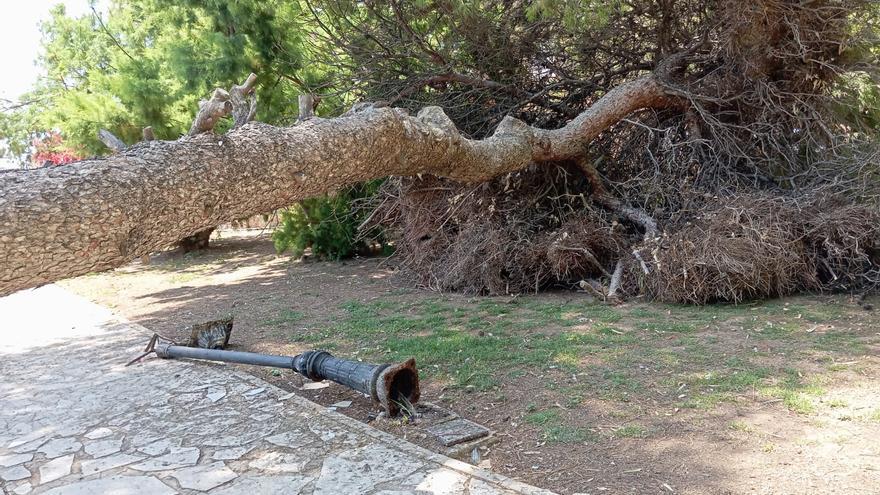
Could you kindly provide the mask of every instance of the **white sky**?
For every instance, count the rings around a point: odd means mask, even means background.
[[[48,18],[51,7],[60,3],[66,4],[68,15],[78,16],[90,11],[88,0],[25,0],[4,2],[3,12],[0,16],[0,52],[0,65],[3,75],[0,79],[0,98],[14,100],[30,88],[37,79],[38,69],[34,64],[39,51],[40,34],[38,23]]]
[[[40,35],[39,22],[48,19],[51,6],[63,3],[66,7],[68,15],[77,16],[90,12],[89,0],[32,0],[14,1],[5,0],[0,21],[0,72],[0,99],[15,101],[25,92],[31,88],[38,78],[39,72],[35,62],[39,52]],[[0,157],[0,169],[17,167],[17,163]],[[105,3],[99,0],[98,5]]]

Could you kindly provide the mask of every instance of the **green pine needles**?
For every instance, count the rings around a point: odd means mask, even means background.
[[[344,189],[331,196],[323,196],[302,201],[282,211],[280,215],[280,223],[272,236],[277,252],[290,251],[293,256],[302,257],[310,247],[312,256],[323,259],[337,260],[374,252],[389,253],[390,247],[381,232],[370,232],[366,235],[359,235],[358,228],[369,214],[369,208],[359,207],[361,203],[374,195],[382,181],[373,181],[364,184]]]

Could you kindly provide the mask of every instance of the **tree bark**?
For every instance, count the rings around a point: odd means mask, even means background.
[[[0,173],[0,295],[69,277],[116,267],[200,231],[232,220],[285,207],[303,199],[327,193],[350,184],[391,175],[431,174],[466,182],[482,181],[527,167],[530,163],[574,158],[582,154],[589,143],[604,130],[636,110],[677,104],[651,75],[617,87],[560,130],[541,130],[512,118],[505,118],[491,137],[478,141],[463,137],[439,107],[428,107],[412,117],[400,109],[367,107],[333,119],[313,118],[288,128],[250,122],[219,136],[210,131],[171,141],[143,141],[109,157],[86,160],[67,166]],[[202,106],[206,120],[214,120],[213,104],[226,105],[222,96]]]
[[[192,235],[184,238],[178,241],[177,244],[185,254],[192,251],[207,249],[209,246],[210,238],[215,228],[211,227],[199,231]]]

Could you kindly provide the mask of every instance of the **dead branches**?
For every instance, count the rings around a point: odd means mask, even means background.
[[[253,93],[257,78],[255,74],[251,73],[242,85],[234,85],[229,92],[220,88],[216,89],[209,100],[199,102],[199,109],[189,132],[190,136],[212,131],[220,119],[229,115],[233,115],[233,128],[238,127],[252,120],[256,111],[256,99]]]
[[[877,287],[880,279],[880,210],[824,198],[803,201],[763,195],[754,195],[719,201],[677,231],[654,241],[643,243],[641,251],[650,253],[651,273],[639,274],[641,286],[649,295],[665,301],[701,304],[718,301],[739,302],[745,300],[781,296],[803,291],[820,290],[860,291]]]

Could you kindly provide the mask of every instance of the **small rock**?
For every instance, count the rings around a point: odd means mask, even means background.
[[[270,413],[260,413],[258,414],[254,414],[249,416],[249,419],[256,422],[262,422],[273,418],[277,415]]]
[[[468,484],[467,491],[470,495],[501,495],[507,493],[511,493],[504,490],[502,490],[491,484],[473,477]]]
[[[275,445],[286,447],[295,448],[301,445],[301,439],[303,438],[304,434],[298,430],[293,430],[278,434],[265,438],[266,441]]]
[[[208,391],[206,396],[212,403],[218,401],[226,396],[227,394],[225,387],[219,386],[214,387],[210,387]]]
[[[219,460],[236,460],[240,458],[247,453],[253,449],[253,447],[234,447],[216,451],[212,456],[212,459]]]
[[[325,381],[320,382],[308,382],[304,384],[301,388],[301,390],[314,390],[321,389],[329,387],[329,382]]]
[[[78,482],[55,488],[46,492],[45,495],[81,495],[104,494],[127,494],[150,495],[173,495],[177,492],[152,476],[120,476]]]
[[[256,388],[243,393],[243,396],[248,397],[254,397],[258,395],[263,393],[266,389],[261,387],[262,388]]]
[[[343,401],[341,401],[333,404],[329,407],[342,408],[347,408],[351,406],[352,402],[353,401],[347,400]]]
[[[297,454],[282,453],[274,452],[266,452],[248,463],[248,468],[259,472],[274,473],[296,473],[301,472],[308,462],[309,459]]]
[[[249,476],[237,479],[228,486],[211,491],[211,495],[233,495],[248,494],[271,495],[281,495],[302,493],[301,489],[313,480],[314,478],[295,475],[291,476],[281,476],[277,475],[267,476],[259,476],[249,475]]]
[[[171,448],[173,444],[170,439],[163,439],[147,444],[137,450],[151,456],[155,456],[163,454]]]
[[[18,445],[11,450],[16,453],[33,453],[38,448],[46,442],[46,438],[39,438],[23,444]]]
[[[417,471],[402,482],[402,486],[413,487],[415,492],[420,493],[429,493],[433,495],[454,495],[466,493],[465,488],[468,480],[468,476],[456,471],[443,468],[426,471]],[[390,495],[395,492],[378,492],[381,493],[386,493]]]
[[[42,443],[48,434],[52,433],[52,429],[43,428],[36,430],[22,436],[10,443],[7,447],[12,449],[18,453],[22,453],[23,451],[18,448],[23,447],[25,448],[24,452],[29,452],[34,449],[27,448],[26,444],[37,443],[37,442]]]

